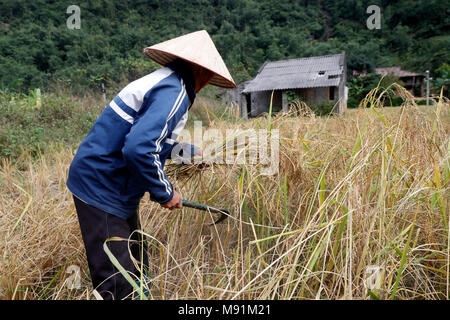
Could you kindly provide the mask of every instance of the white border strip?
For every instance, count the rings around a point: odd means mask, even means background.
[[[113,101],[111,101],[109,105],[119,116],[131,124],[135,123],[134,122],[134,118],[129,115],[125,112]]]

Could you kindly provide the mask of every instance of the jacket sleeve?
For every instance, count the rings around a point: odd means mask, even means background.
[[[150,192],[150,200],[160,203],[165,203],[171,200],[174,192],[172,184],[168,180],[163,168],[160,155],[166,137],[170,135],[173,129],[182,116],[187,111],[188,105],[187,96],[184,86],[179,86],[173,85],[156,89],[145,97],[142,108],[146,108],[143,114],[136,119],[126,137],[122,151],[127,166],[133,175],[139,176],[146,185],[146,189]]]

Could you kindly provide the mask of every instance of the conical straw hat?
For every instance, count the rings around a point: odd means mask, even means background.
[[[206,30],[202,30],[191,33],[163,42],[151,46],[144,49],[144,54],[159,64],[163,65],[176,59],[180,58],[194,64],[212,71],[215,74],[209,83],[224,88],[235,88],[236,86],[223,60]]]

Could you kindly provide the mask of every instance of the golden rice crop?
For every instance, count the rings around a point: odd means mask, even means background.
[[[231,209],[233,216],[217,226],[208,226],[214,216],[188,208],[170,212],[144,198],[140,207],[142,230],[148,236],[150,267],[152,277],[151,298],[156,299],[448,299],[450,294],[449,235],[449,186],[450,176],[449,103],[441,98],[437,106],[420,109],[401,87],[390,87],[407,100],[400,108],[383,108],[383,92],[372,92],[362,103],[361,108],[349,111],[345,117],[297,117],[290,114],[269,115],[247,121],[214,119],[214,126],[220,130],[233,129],[270,128],[279,130],[280,142],[279,172],[273,175],[261,176],[257,166],[246,164],[224,164],[169,166],[172,180],[185,199]],[[65,146],[55,146],[54,151],[33,160],[26,153],[15,163],[2,158],[0,169],[0,253],[0,299],[93,299],[85,255],[71,194],[64,185],[73,151]],[[67,269],[71,264],[81,268],[80,289],[69,289],[67,284],[71,274]],[[178,174],[185,169],[186,175]]]

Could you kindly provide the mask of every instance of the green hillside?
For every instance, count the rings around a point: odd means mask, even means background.
[[[0,89],[21,90],[46,86],[57,81],[75,88],[98,87],[101,82],[108,84],[135,78],[157,67],[142,54],[143,47],[186,33],[205,28],[211,35],[237,83],[253,76],[264,61],[335,53],[345,51],[348,58],[349,75],[354,70],[372,70],[376,66],[400,65],[408,70],[423,72],[427,69],[437,76],[436,70],[450,60],[449,12],[450,0],[391,1],[371,0],[274,1],[234,0],[159,0],[136,1],[90,0],[78,4],[81,10],[81,29],[68,30],[66,22],[70,15],[65,11],[73,2],[68,1],[20,0],[0,0]],[[365,24],[370,14],[365,11],[370,4],[377,4],[381,9],[381,29],[369,30]]]

